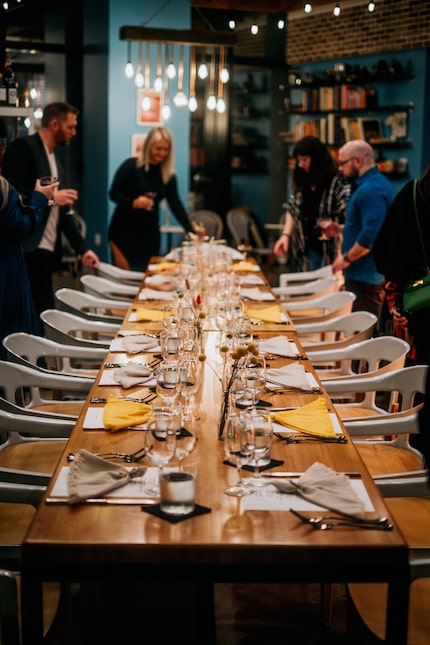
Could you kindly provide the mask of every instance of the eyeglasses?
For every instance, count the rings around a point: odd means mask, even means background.
[[[342,161],[339,160],[338,162],[338,166],[339,168],[344,166],[345,165],[349,162],[357,158],[354,156]]]

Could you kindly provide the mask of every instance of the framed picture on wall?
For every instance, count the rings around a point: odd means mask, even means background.
[[[380,141],[382,138],[382,129],[381,122],[379,118],[374,118],[367,117],[363,118],[358,118],[358,125],[361,138],[365,140],[371,144]]]
[[[147,135],[145,134],[133,134],[132,136],[131,147],[131,156],[140,156],[140,155],[142,151],[143,145]]]
[[[161,122],[161,93],[154,90],[139,89],[137,92],[137,125],[159,125]]]

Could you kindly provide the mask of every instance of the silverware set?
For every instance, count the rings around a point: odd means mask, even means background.
[[[338,435],[334,437],[323,437],[311,435],[301,434],[299,433],[291,435],[286,435],[278,432],[274,432],[273,435],[280,440],[290,444],[294,444],[308,442],[326,443],[343,444],[347,443],[347,438],[343,435]]]
[[[118,332],[117,336],[121,337],[136,336],[144,336],[156,339],[158,339],[159,335],[154,333],[140,332],[129,332],[126,331],[122,332]]]
[[[280,386],[274,389],[266,385],[265,387],[265,391],[272,394],[279,394],[291,392],[298,392],[308,394],[322,394],[322,390],[318,387],[306,389],[308,388],[303,388],[296,386],[286,386],[280,383],[277,383],[271,380],[270,379],[270,383]]]
[[[151,393],[142,398],[132,397],[131,396],[127,397],[116,397],[123,400],[135,402],[140,403],[149,403],[155,399],[159,396],[155,393],[151,392]],[[107,404],[107,398],[101,397],[91,397],[90,403],[95,404]]]
[[[101,453],[97,453],[96,456],[107,460],[112,459],[118,459],[123,461],[127,463],[133,463],[138,462],[145,457],[147,451],[146,447],[143,447],[132,453],[128,453],[114,452],[116,451]],[[68,462],[74,461],[75,457],[76,457],[75,453],[68,453]]]
[[[359,518],[339,513],[340,514],[335,516],[329,515],[325,515],[310,517],[304,515],[293,509],[290,509],[291,513],[303,522],[311,526],[316,530],[329,530],[340,526],[371,530],[392,530],[393,526],[386,517],[371,519]]]
[[[153,360],[148,363],[133,363],[132,361],[119,363],[111,362],[105,362],[104,365],[105,368],[119,368],[124,367],[128,365],[136,365],[143,366],[148,368],[152,368],[159,364],[162,360],[158,358],[154,358]]]

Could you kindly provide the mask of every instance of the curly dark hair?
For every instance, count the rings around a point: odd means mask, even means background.
[[[311,136],[305,136],[297,142],[293,150],[293,154],[297,162],[298,155],[303,156],[311,156],[311,161],[310,172],[307,173],[296,164],[293,174],[292,181],[293,188],[297,190],[301,189],[308,185],[326,186],[337,173],[337,167],[335,161],[326,145],[321,142],[317,137]]]

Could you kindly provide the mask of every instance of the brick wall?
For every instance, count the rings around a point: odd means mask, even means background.
[[[368,1],[364,0],[362,5],[342,9],[340,16],[336,18],[332,13],[332,3],[327,5],[327,12],[307,15],[288,21],[286,39],[286,60],[288,64],[370,54],[374,53],[430,47],[430,2],[419,0],[377,0],[375,13],[368,13],[366,6]],[[262,27],[257,37],[253,37],[247,32],[239,32],[236,53],[242,56],[264,56],[266,29]]]

